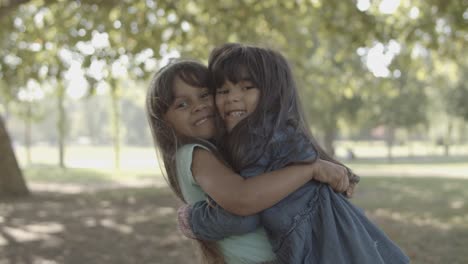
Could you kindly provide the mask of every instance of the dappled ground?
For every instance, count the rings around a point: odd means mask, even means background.
[[[116,180],[111,172],[76,169],[64,171],[47,167],[37,167],[26,170],[28,180],[36,191],[32,197],[18,200],[0,200],[0,264],[27,263],[42,264],[65,263],[97,263],[101,264],[120,263],[195,263],[195,248],[189,240],[180,236],[176,229],[175,212],[178,204],[171,191],[162,184],[161,177],[142,173],[132,173],[133,181],[126,175],[119,175],[120,180]],[[449,178],[372,177],[364,176],[353,201],[365,209],[371,218],[375,220],[407,253],[416,264],[455,263],[468,263],[468,253],[466,249],[468,242],[468,180]],[[135,183],[148,181],[153,176],[152,186],[139,186]],[[43,188],[47,182],[51,184],[49,188]],[[62,185],[68,188],[60,189]]]
[[[466,249],[468,242],[468,179],[432,178],[365,177],[362,182],[354,202],[363,208],[405,251],[411,258],[413,263],[445,263],[468,263],[468,253]]]
[[[32,197],[26,199],[3,201],[0,205],[0,263],[5,264],[33,263],[38,264],[67,263],[74,264],[91,263],[108,264],[115,263],[190,263],[194,256],[194,251],[190,241],[181,237],[177,232],[174,220],[175,214],[176,201],[168,189],[118,189],[93,193],[71,194],[37,193]]]
[[[77,194],[36,193],[32,198],[2,201],[0,205],[0,263],[169,263],[191,263],[194,256],[192,244],[177,233],[174,222],[177,203],[168,188],[146,188],[142,189],[119,189]],[[468,208],[466,202],[468,187],[468,180],[429,179],[371,178],[365,178],[354,201],[367,209],[371,217],[379,223],[385,230],[412,258],[414,263],[467,263],[468,255],[465,249],[468,242]]]

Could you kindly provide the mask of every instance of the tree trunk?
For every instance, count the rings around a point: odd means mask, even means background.
[[[116,169],[120,169],[120,140],[121,136],[120,135],[120,116],[119,99],[117,83],[116,81],[112,81],[111,97],[112,103],[111,101],[112,110],[111,108],[112,114],[112,124],[113,134],[114,156],[114,161],[115,167]]]
[[[409,158],[413,158],[415,156],[414,153],[413,138],[413,134],[411,130],[412,129],[407,129],[406,141],[408,152],[408,156]]]
[[[467,135],[468,131],[467,127],[467,123],[463,122],[464,123],[461,123],[459,131],[460,131],[459,134],[460,135],[459,138],[459,142],[460,144],[464,144],[467,140],[468,139]]]
[[[1,103],[4,103],[5,111],[4,115],[3,122],[4,127],[8,127],[8,123],[10,118],[10,103],[7,101],[5,101]]]
[[[94,117],[96,114],[95,109],[93,109],[94,104],[92,104],[91,100],[93,99],[89,98],[84,101],[83,102],[84,110],[86,117],[85,119],[87,123],[86,126],[87,132],[90,139],[91,144],[95,145],[98,143],[98,139],[95,126]]]
[[[59,157],[59,165],[61,168],[65,168],[65,148],[66,126],[66,116],[64,103],[65,97],[65,88],[61,82],[59,82],[58,85],[57,101],[58,111],[57,129],[58,133],[58,137]]]
[[[387,154],[387,158],[389,162],[392,162],[393,160],[392,149],[394,144],[395,136],[395,128],[392,126],[388,126],[386,130],[386,136]]]
[[[451,136],[453,127],[453,123],[452,120],[449,119],[448,121],[447,132],[444,142],[444,154],[447,158],[450,154]]]
[[[12,147],[12,143],[5,126],[2,118],[0,115],[0,196],[24,196],[29,194],[29,191],[27,187],[23,177],[17,161]]]
[[[29,102],[26,103],[27,111],[26,109],[25,128],[25,132],[24,137],[27,160],[27,164],[31,166],[31,130],[32,114],[31,103]]]

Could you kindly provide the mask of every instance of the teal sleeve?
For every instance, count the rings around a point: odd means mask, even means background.
[[[196,182],[193,177],[191,169],[193,158],[193,152],[196,148],[200,148],[204,149],[209,150],[207,147],[200,144],[188,144],[183,146],[177,151],[176,158],[177,177],[181,191],[187,203],[192,203],[206,199],[206,194]]]

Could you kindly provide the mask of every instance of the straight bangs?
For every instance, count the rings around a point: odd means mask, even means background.
[[[254,83],[261,91],[263,93],[266,87],[265,76],[264,59],[262,55],[262,51],[253,47],[237,44],[226,44],[220,48],[216,49],[211,53],[209,61],[209,68],[212,80],[212,88],[217,89],[221,87],[227,80],[233,83],[237,83],[243,80],[248,79]]]
[[[275,95],[271,93],[271,86],[266,75],[266,64],[267,60],[263,50],[250,46],[234,44],[227,44],[221,48],[212,52],[209,62],[209,68],[211,75],[211,81],[210,88],[212,93],[216,96],[216,89],[220,89],[227,80],[235,84],[244,80],[252,82],[260,91],[261,95],[257,106],[253,114],[242,121],[251,120],[261,126],[263,124],[257,123],[263,121],[268,108],[265,106],[274,101]]]

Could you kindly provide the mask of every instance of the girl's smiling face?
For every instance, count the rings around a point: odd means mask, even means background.
[[[211,139],[214,135],[215,129],[213,117],[213,97],[209,92],[207,88],[194,87],[186,83],[177,77],[174,81],[173,87],[174,99],[172,103],[169,107],[165,115],[165,119],[174,130],[177,135],[182,136],[206,139]]]
[[[242,120],[254,112],[257,106],[260,96],[260,90],[247,76],[236,83],[226,80],[223,85],[216,90],[216,96],[215,100],[218,111],[225,124],[227,131],[231,132],[234,127]]]

